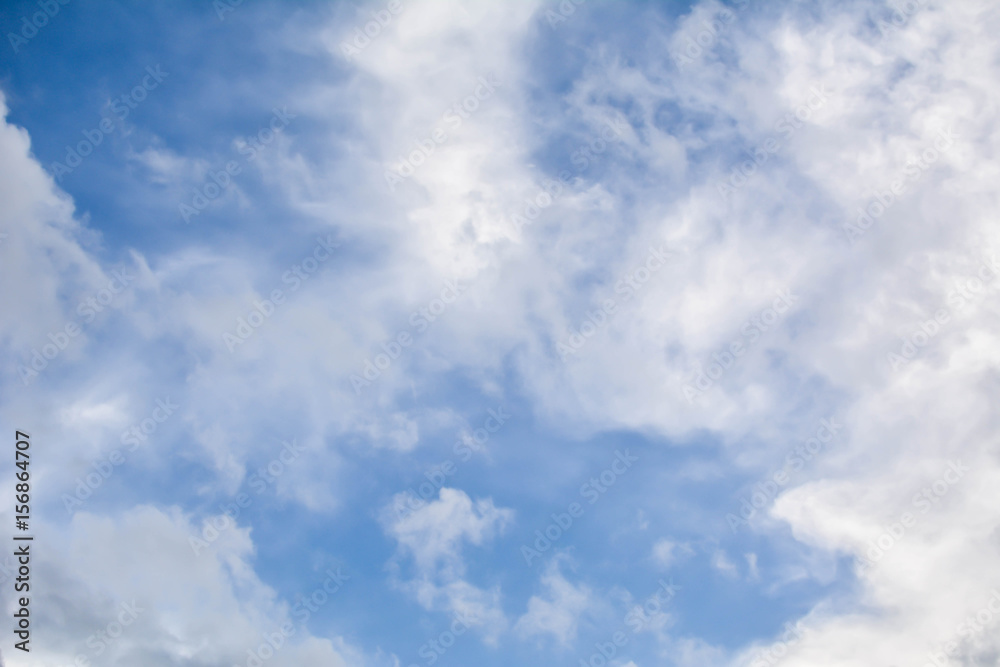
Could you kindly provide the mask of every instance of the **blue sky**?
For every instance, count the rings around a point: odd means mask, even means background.
[[[32,512],[38,546],[31,655],[0,645],[8,665],[469,665],[715,666],[994,663],[1000,656],[989,593],[1000,588],[995,397],[999,270],[996,258],[997,10],[988,3],[619,2],[168,2],[51,2],[5,2],[0,54],[0,259],[5,317],[0,325],[0,423],[37,441]],[[8,567],[0,557],[0,600],[13,613]],[[124,603],[143,609],[124,629],[114,625]]]

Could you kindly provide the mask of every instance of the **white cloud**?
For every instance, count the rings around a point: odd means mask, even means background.
[[[543,415],[569,429],[651,428],[672,437],[707,429],[729,447],[757,434],[762,446],[783,454],[788,432],[805,432],[834,408],[850,433],[808,471],[813,481],[786,491],[774,505],[773,518],[790,523],[796,537],[833,552],[861,556],[865,543],[912,506],[911,494],[930,481],[949,456],[960,456],[977,471],[885,557],[889,563],[863,575],[863,603],[884,610],[884,617],[835,613],[821,604],[808,619],[813,632],[792,652],[805,664],[831,654],[842,660],[916,660],[951,635],[965,613],[980,606],[973,593],[1000,580],[1000,571],[988,562],[1000,517],[988,502],[999,465],[989,446],[999,432],[988,399],[995,391],[998,306],[990,295],[965,308],[948,305],[957,280],[967,280],[1000,243],[991,196],[1000,136],[994,116],[983,111],[998,100],[992,32],[997,19],[987,2],[969,2],[944,8],[928,1],[900,29],[883,36],[868,17],[890,13],[870,3],[831,6],[807,15],[794,5],[747,9],[719,43],[721,57],[710,54],[676,76],[661,53],[630,61],[598,48],[564,100],[573,117],[597,118],[617,112],[620,99],[632,109],[620,153],[608,152],[622,174],[581,184],[599,197],[563,197],[540,222],[487,262],[488,241],[499,237],[504,212],[517,212],[523,194],[447,179],[432,166],[412,177],[428,199],[403,200],[410,220],[421,221],[444,200],[443,220],[471,219],[474,235],[452,267],[478,274],[476,300],[493,310],[442,322],[433,341],[443,368],[465,365],[488,379],[499,350],[517,349],[517,366]],[[613,295],[614,278],[584,294],[572,291],[573,279],[596,269],[613,278],[636,268],[651,242],[683,250],[567,365],[558,361],[551,350],[580,320],[574,307]],[[862,238],[851,244],[843,227],[932,145],[941,129],[957,135]],[[773,137],[782,147],[746,184],[723,200],[717,188],[747,156],[722,147],[757,147]],[[941,307],[953,317],[913,360],[894,372],[886,357]],[[690,405],[682,391],[736,340],[750,349]],[[439,224],[409,247],[443,265],[459,245],[455,225]],[[753,339],[742,332],[786,289],[796,296],[792,310]],[[499,150],[494,168],[511,182],[524,184],[532,170],[518,152]],[[523,137],[516,125],[486,114],[492,137]],[[807,120],[789,134],[781,121],[812,101]],[[619,226],[598,227],[594,207],[604,216],[633,221],[624,240]],[[672,125],[657,122],[656,111],[669,103],[682,109]],[[717,169],[693,160],[707,146],[719,151]],[[735,575],[738,568],[720,551],[712,558],[716,569]],[[698,132],[685,132],[685,119],[700,114],[706,123]],[[463,197],[474,191],[482,205],[471,215]],[[968,650],[987,651],[990,639],[978,638]],[[547,245],[543,231],[555,234],[560,243]],[[390,80],[379,62],[369,70]],[[797,397],[808,386],[810,408]],[[616,254],[601,252],[612,239]]]
[[[45,524],[37,537],[50,547],[36,553],[33,562],[33,622],[38,625],[31,653],[42,664],[72,664],[81,653],[95,664],[118,665],[164,665],[193,660],[223,664],[245,664],[249,650],[255,651],[287,622],[294,628],[268,663],[279,666],[308,664],[353,665],[364,664],[364,658],[340,639],[315,638],[290,615],[289,606],[255,575],[250,561],[254,550],[247,528],[224,530],[211,548],[196,556],[187,540],[200,532],[176,507],[165,511],[147,506],[140,506],[112,517],[78,512],[66,530]],[[135,612],[123,616],[128,623],[124,629],[114,628],[101,639],[99,633],[122,616],[124,604]],[[95,639],[88,645],[83,639],[94,635]]]
[[[519,618],[514,627],[515,632],[524,639],[544,635],[551,635],[556,642],[565,647],[570,646],[576,637],[581,615],[593,605],[591,589],[582,584],[575,586],[566,579],[560,569],[559,558],[549,563],[540,580],[545,590],[545,596],[533,596],[529,599],[526,613]]]
[[[738,576],[738,571],[736,566],[728,557],[724,550],[720,549],[713,554],[711,561],[712,566],[727,576],[732,577]]]
[[[113,387],[178,388],[202,461],[230,486],[238,486],[249,460],[271,446],[256,436],[277,402],[293,416],[313,458],[281,479],[281,490],[317,512],[335,507],[341,464],[338,436],[361,434],[372,444],[405,453],[420,445],[421,414],[397,406],[457,368],[489,390],[513,367],[542,419],[566,430],[638,429],[674,437],[708,430],[730,450],[756,435],[763,453],[783,453],[789,432],[802,432],[835,406],[850,434],[812,465],[810,478],[778,496],[765,531],[787,522],[796,539],[828,552],[859,558],[907,511],[919,518],[873,567],[860,574],[861,592],[854,609],[822,603],[806,617],[811,632],[793,647],[785,664],[918,662],[945,642],[1000,578],[996,562],[998,514],[995,400],[1000,317],[994,286],[958,307],[951,297],[1000,243],[994,199],[1000,131],[997,122],[996,14],[990,3],[971,0],[943,6],[927,2],[900,28],[883,37],[868,19],[886,9],[875,3],[832,4],[804,15],[797,4],[747,9],[706,55],[679,74],[670,68],[670,50],[717,5],[701,4],[686,24],[638,58],[622,58],[610,44],[596,47],[560,102],[560,116],[581,123],[581,140],[627,108],[628,129],[602,159],[615,167],[597,183],[589,171],[530,227],[515,233],[510,224],[543,173],[530,161],[540,138],[529,102],[537,79],[519,46],[531,34],[533,3],[416,3],[359,57],[350,82],[318,85],[300,103],[302,118],[327,119],[332,100],[356,102],[360,137],[314,136],[315,144],[351,156],[342,164],[311,164],[284,142],[260,160],[263,177],[316,225],[336,228],[377,258],[355,271],[316,277],[232,355],[220,340],[286,270],[261,265],[253,251],[193,247],[160,257],[142,275],[143,295],[130,298],[126,321],[139,336],[90,358],[89,331],[59,362],[86,365],[95,389],[83,397],[55,384],[40,400],[13,392],[2,412],[46,424],[44,436],[66,452],[96,452],[149,408]],[[111,271],[96,259],[100,239],[73,217],[73,207],[32,158],[26,132],[5,122],[0,129],[0,259],[4,313],[0,329],[8,386],[20,386],[13,369],[73,317],[77,299],[106,285]],[[469,615],[494,638],[506,624],[496,583],[480,588],[465,580],[464,548],[487,545],[512,519],[511,511],[445,488],[438,501],[385,527],[417,570],[403,585],[427,608]],[[249,568],[250,537],[233,531],[226,558],[198,563],[195,580],[210,593],[204,608],[192,587],[142,592],[166,603],[142,650],[148,660],[183,660],[204,649],[225,660],[282,615]],[[103,557],[133,577],[140,571],[90,539],[90,532],[126,543],[177,575],[142,539],[174,553],[155,531],[178,537],[190,529],[184,516],[137,508],[122,521],[80,514],[71,525],[82,561],[99,568]],[[367,394],[356,398],[346,380],[454,275],[475,286],[428,333],[420,353],[401,357]],[[567,365],[551,351],[597,300],[616,295],[613,284],[660,242],[680,251]],[[392,196],[382,175],[492,70],[502,84]],[[520,633],[571,642],[586,595],[553,570],[517,625]],[[948,126],[959,137],[852,247],[841,229]],[[736,340],[749,342],[741,330],[790,287],[797,304],[695,402],[688,404],[682,388]],[[723,200],[716,187],[745,158],[737,147],[754,147],[777,135],[782,149],[743,186]],[[160,383],[147,344],[167,339],[197,366],[185,381]],[[952,319],[897,371],[885,357],[943,307]],[[943,474],[951,458],[963,460],[971,471],[924,515],[912,497]],[[202,163],[152,148],[139,156],[161,181]],[[818,87],[825,86],[830,98],[787,138],[776,126]],[[676,644],[683,665],[720,657],[719,650],[693,638]],[[124,596],[106,573],[91,581],[72,562],[58,563],[70,588],[94,582]],[[999,650],[995,634],[981,633],[961,645],[967,660]],[[660,541],[652,553],[664,568],[677,556],[672,544]],[[228,634],[210,649],[194,619]],[[738,569],[720,549],[712,565],[733,575]],[[78,471],[50,466],[53,481],[69,482]],[[353,186],[346,217],[342,182]],[[669,123],[659,116],[671,104],[679,110]]]
[[[0,246],[0,279],[5,285],[18,285],[0,295],[0,306],[7,314],[0,326],[0,336],[16,363],[5,364],[5,380],[17,386],[23,386],[15,365],[30,367],[33,351],[43,353],[43,346],[54,344],[49,335],[64,335],[65,325],[78,319],[75,309],[78,299],[105,286],[109,279],[92,253],[99,247],[99,237],[75,220],[73,204],[36,161],[31,153],[29,136],[25,130],[6,121],[8,110],[5,99],[0,96],[0,197],[5,202],[0,217],[0,232],[7,235]],[[78,357],[78,348],[74,346],[61,354]]]
[[[391,517],[387,519],[387,532],[398,541],[402,550],[412,555],[419,571],[426,573],[440,571],[460,575],[465,571],[460,552],[464,542],[480,546],[502,531],[513,518],[512,510],[494,507],[492,499],[479,499],[475,503],[462,491],[445,487],[440,490],[439,499],[432,501],[402,518],[395,519]]]
[[[442,487],[437,500],[426,503],[412,511],[401,512],[397,509],[414,505],[416,498],[407,503],[400,495],[383,511],[383,524],[387,534],[399,542],[399,557],[407,555],[413,558],[417,576],[402,584],[425,608],[444,610],[462,619],[470,626],[481,627],[488,641],[494,641],[506,626],[506,619],[501,608],[499,587],[495,586],[489,591],[483,590],[466,581],[463,548],[466,544],[483,547],[503,530],[513,519],[513,510],[496,507],[491,499],[479,499],[474,502],[464,491]]]
[[[666,538],[657,541],[653,546],[652,555],[654,561],[662,568],[669,568],[676,564],[679,559],[692,555],[694,551],[688,543],[679,543]]]

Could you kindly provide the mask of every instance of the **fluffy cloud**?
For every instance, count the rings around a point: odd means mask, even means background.
[[[50,489],[68,490],[166,395],[183,406],[134,464],[167,470],[175,459],[207,471],[193,491],[199,501],[237,491],[293,437],[305,452],[274,481],[274,498],[334,518],[355,489],[354,457],[414,455],[433,445],[437,428],[458,418],[434,403],[459,384],[491,397],[524,392],[541,424],[561,433],[640,432],[675,441],[706,433],[743,472],[759,472],[832,413],[846,429],[752,526],[764,540],[794,540],[855,562],[859,593],[848,602],[824,600],[801,619],[805,632],[791,641],[769,636],[731,653],[696,637],[660,639],[681,664],[745,660],[784,641],[787,665],[913,662],[951,647],[959,660],[996,660],[997,633],[968,625],[1000,585],[996,393],[998,353],[997,178],[997,14],[986,1],[910,2],[903,13],[862,1],[804,10],[801,4],[699,3],[668,27],[654,9],[631,7],[625,30],[590,34],[598,9],[583,8],[553,34],[536,3],[414,2],[348,63],[340,51],[354,20],[339,11],[329,21],[296,20],[277,39],[336,73],[290,88],[298,123],[247,169],[265,188],[243,184],[215,207],[234,216],[279,210],[290,226],[258,244],[204,236],[177,247],[106,255],[99,236],[34,160],[26,131],[5,122],[0,127],[0,279],[19,288],[0,295],[5,421],[38,423],[57,464],[38,463]],[[75,654],[70,640],[104,624],[126,598],[156,602],[114,649],[114,660],[156,665],[178,660],[235,661],[288,615],[278,597],[254,574],[250,533],[235,529],[201,561],[186,557],[189,513],[143,506],[106,513],[90,507],[50,529],[78,559],[45,562],[66,618],[42,618],[54,662]],[[405,517],[385,514],[382,528],[396,543],[392,581],[428,609],[468,618],[495,642],[507,627],[498,580],[469,582],[466,551],[488,548],[514,517],[511,510],[445,487],[437,499]],[[572,645],[592,593],[567,581],[554,562],[514,626],[518,635]],[[216,161],[157,144],[132,146],[130,155],[174,198]],[[107,292],[112,304],[48,363],[26,391],[19,373],[81,317],[80,305]],[[354,662],[352,650],[335,640],[297,637],[275,660]],[[565,71],[551,72],[534,49],[548,42],[575,45]],[[331,237],[343,244],[306,279],[294,277]],[[744,567],[713,547],[707,559],[721,573],[739,574]],[[659,567],[678,566],[673,542],[651,546]],[[768,577],[762,548],[745,557],[751,579]],[[126,290],[110,291],[122,266],[135,276]],[[91,503],[119,501],[109,484]],[[153,565],[170,576],[141,580]],[[238,327],[260,320],[244,340]]]
[[[110,279],[93,255],[100,245],[99,237],[75,219],[72,201],[54,183],[31,154],[30,138],[25,130],[7,122],[8,109],[4,97],[0,94],[0,171],[0,196],[6,204],[0,218],[0,273],[5,285],[17,285],[18,289],[6,290],[0,304],[8,315],[0,327],[0,335],[8,360],[4,367],[5,379],[13,386],[30,384],[57,354],[79,358],[79,342],[74,339],[72,348],[60,340],[68,337],[65,331],[67,324],[79,324],[78,303],[105,287]],[[88,338],[90,333],[78,331],[74,336]]]
[[[474,501],[461,490],[441,488],[438,499],[424,504],[413,511],[398,512],[398,508],[412,507],[417,499],[397,497],[392,505],[384,509],[383,520],[387,533],[398,542],[400,556],[412,556],[416,577],[402,584],[426,609],[443,609],[471,626],[482,626],[487,638],[493,641],[507,624],[500,604],[500,592],[498,586],[489,591],[480,589],[464,580],[465,568],[463,548],[466,543],[482,547],[503,530],[513,519],[513,510],[496,507],[490,498]]]
[[[143,505],[114,516],[100,516],[81,511],[64,532],[47,525],[37,536],[51,547],[37,552],[33,562],[36,635],[31,654],[45,664],[70,664],[82,655],[93,664],[120,665],[166,665],[184,661],[200,664],[247,664],[251,653],[270,657],[266,664],[283,665],[322,664],[343,665],[364,663],[362,656],[338,639],[316,639],[291,615],[289,606],[255,575],[251,561],[254,551],[247,528],[224,531],[209,551],[195,555],[188,539],[201,533],[176,507],[165,511]]]
[[[529,599],[526,613],[519,618],[514,627],[515,632],[525,638],[546,635],[551,635],[556,642],[564,646],[569,646],[576,637],[580,617],[593,603],[591,590],[584,585],[574,586],[562,575],[558,558],[549,563],[541,578],[541,583],[545,590],[545,596],[533,596]]]

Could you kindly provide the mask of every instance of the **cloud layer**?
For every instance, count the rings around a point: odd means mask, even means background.
[[[220,15],[162,9],[163,45],[128,52],[136,62],[161,59],[169,77],[71,174],[56,179],[50,168],[96,119],[139,70],[118,71],[111,86],[82,73],[86,112],[30,120],[29,60],[60,56],[47,37],[102,10],[82,2],[24,47],[0,105],[0,275],[4,281],[0,420],[45,445],[32,469],[38,542],[37,659],[7,664],[69,664],[81,654],[101,665],[244,664],[270,645],[269,665],[410,665],[435,660],[577,665],[617,631],[669,572],[685,587],[608,660],[622,666],[924,664],[942,655],[960,665],[998,660],[1000,480],[996,418],[1000,268],[996,199],[999,13],[989,2],[817,5],[708,1],[679,6],[414,1],[355,7],[234,6]],[[585,509],[532,569],[517,551],[574,501]],[[249,58],[200,69],[168,37],[203,29],[193,53],[208,58],[212,36]],[[295,611],[340,565],[351,579],[303,619]],[[601,476],[617,448],[638,453],[636,472],[611,485]],[[88,638],[137,607],[134,620],[100,652]],[[583,485],[602,490],[590,507]],[[510,423],[490,411],[510,405]]]

